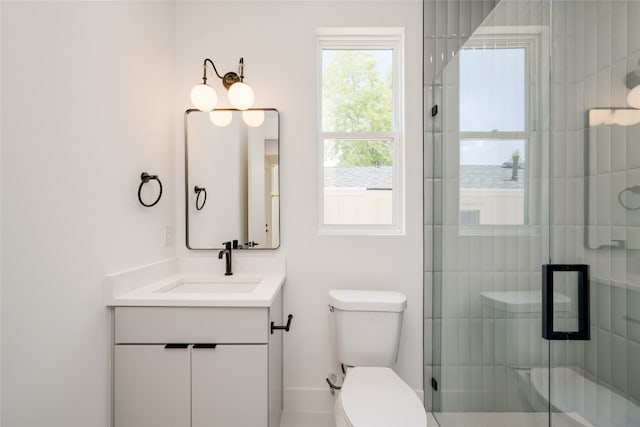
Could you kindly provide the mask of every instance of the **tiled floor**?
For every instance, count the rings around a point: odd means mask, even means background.
[[[335,425],[332,413],[298,413],[284,412],[282,418],[280,427],[334,427]],[[427,417],[427,427],[437,427],[438,425],[432,415],[428,412]],[[401,426],[388,426],[391,427],[403,427]]]
[[[547,413],[439,413],[433,414],[427,413],[427,427],[544,427],[548,426]],[[283,412],[281,427],[335,427],[332,413],[299,413]],[[569,416],[559,417],[557,413],[553,420],[554,426],[565,427],[592,426],[580,420],[573,419]],[[401,426],[388,426],[392,427],[403,427]]]
[[[546,427],[550,424],[547,413],[462,413],[450,413],[434,413],[437,423],[431,425],[442,427]],[[553,423],[554,427],[594,427],[583,419],[575,414],[565,414],[555,413],[553,417]]]

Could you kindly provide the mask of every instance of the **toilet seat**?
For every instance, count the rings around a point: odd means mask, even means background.
[[[416,393],[389,368],[381,367],[354,367],[348,371],[336,404],[336,408],[346,425],[352,427],[426,427],[426,412]]]

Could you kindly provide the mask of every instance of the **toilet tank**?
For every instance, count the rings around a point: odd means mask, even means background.
[[[542,311],[542,295],[541,290],[511,290],[509,291],[489,291],[481,292],[483,329],[487,331],[486,339],[492,342],[500,342],[503,350],[495,353],[495,364],[520,367],[544,366],[548,357],[543,350],[548,345],[546,340],[542,338],[540,330]],[[554,318],[559,320],[573,317],[568,310],[571,306],[571,300],[568,296],[554,291]]]
[[[399,292],[387,291],[331,290],[329,293],[331,310],[333,315],[337,355],[338,362],[348,366],[380,366],[389,367],[396,364],[401,333],[403,314],[407,306],[405,295]]]

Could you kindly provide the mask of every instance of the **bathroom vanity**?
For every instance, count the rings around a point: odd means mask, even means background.
[[[175,264],[175,272],[163,275],[159,272],[143,281],[139,270],[110,276],[105,283],[107,305],[113,307],[113,418],[115,427],[179,427],[218,426],[279,427],[282,408],[282,331],[276,327],[282,325],[282,286],[284,282],[284,269],[268,267],[264,258],[256,260],[259,266],[251,268],[251,274],[243,273],[242,260],[235,265],[239,272],[228,278],[216,271],[205,271],[207,266],[202,259],[168,261]],[[134,287],[135,281],[148,283]]]

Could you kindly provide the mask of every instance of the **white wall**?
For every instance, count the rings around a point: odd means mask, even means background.
[[[399,360],[396,370],[414,389],[422,391],[423,322],[422,317],[422,270],[423,260],[422,237],[422,65],[422,1],[406,1],[346,2],[283,1],[241,2],[177,2],[176,7],[176,124],[177,206],[178,230],[184,230],[182,171],[183,158],[181,114],[189,105],[189,88],[200,80],[202,60],[206,57],[213,59],[220,72],[235,70],[240,56],[245,57],[245,81],[253,86],[256,96],[256,107],[276,107],[281,113],[281,246],[278,253],[287,257],[287,280],[285,286],[285,312],[294,314],[293,328],[285,337],[285,409],[330,411],[332,402],[324,379],[330,371],[338,372],[330,332],[330,318],[328,308],[328,291],[333,288],[392,289],[407,294],[409,307],[406,314]],[[406,134],[406,237],[341,237],[317,236],[318,191],[318,167],[316,131],[316,57],[315,28],[325,26],[400,26],[405,28]],[[178,255],[211,256],[213,252],[193,254],[186,250],[182,236],[178,242]],[[222,85],[212,80],[218,93],[224,95]],[[228,101],[220,95],[222,107],[228,106]]]
[[[2,426],[90,427],[109,425],[110,321],[102,296],[102,281],[105,274],[175,255],[175,246],[164,246],[164,224],[175,223],[173,136],[173,4],[165,2],[2,2],[2,165],[2,264],[1,333],[2,355]],[[139,206],[136,193],[142,171],[160,175],[165,187],[163,198],[153,209]]]
[[[337,369],[330,335],[327,293],[332,288],[395,289],[406,293],[409,299],[400,358],[396,370],[415,390],[422,390],[422,268],[421,1],[373,2],[2,2],[2,135],[1,172],[2,218],[1,272],[2,426],[104,426],[109,424],[109,316],[102,299],[102,280],[105,274],[178,254],[196,256],[184,247],[182,112],[189,106],[188,95],[191,85],[198,81],[203,58],[210,55],[224,72],[235,69],[239,56],[245,56],[247,81],[256,89],[256,107],[275,107],[281,112],[282,245],[278,253],[287,256],[288,276],[285,291],[285,309],[295,315],[293,330],[285,337],[285,384],[288,409],[332,410],[323,377]],[[406,41],[406,141],[407,237],[321,237],[317,235],[317,170],[314,30],[319,26],[405,26]],[[138,205],[136,192],[142,170],[161,176],[166,191],[157,207],[147,209]],[[164,246],[164,224],[176,224],[177,246]]]

